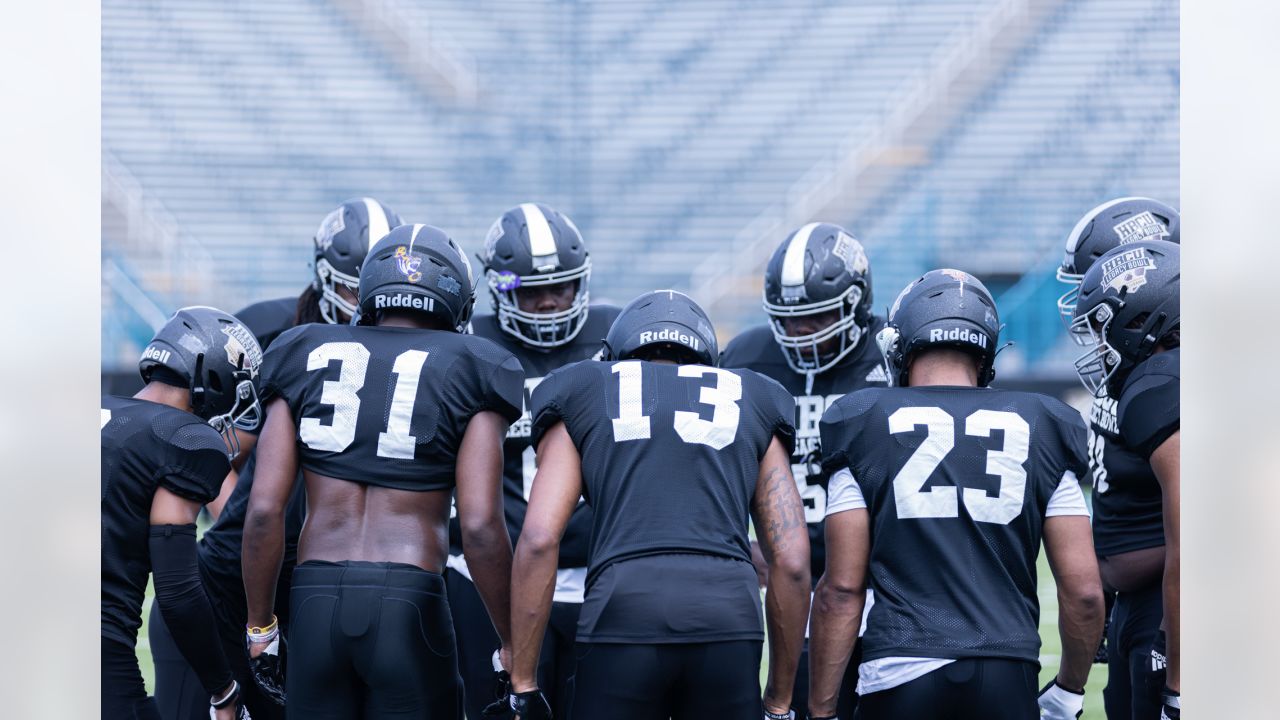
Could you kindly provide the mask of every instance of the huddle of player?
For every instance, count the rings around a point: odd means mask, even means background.
[[[102,701],[104,718],[630,718],[1079,718],[1085,682],[1103,633],[1104,591],[1116,592],[1106,647],[1112,673],[1105,693],[1108,718],[1178,718],[1178,245],[1177,212],[1155,201],[1131,197],[1095,207],[1071,232],[1060,278],[1073,286],[1059,303],[1074,338],[1089,349],[1076,366],[1096,399],[1088,432],[1078,412],[1045,395],[990,388],[1001,326],[992,296],[972,274],[934,269],[906,286],[883,319],[872,312],[870,264],[861,244],[840,226],[815,222],[795,230],[774,252],[764,278],[768,325],[745,331],[720,352],[710,318],[687,296],[667,290],[644,293],[622,309],[589,303],[590,256],[570,218],[540,203],[512,207],[492,225],[479,256],[496,313],[472,319],[476,281],[462,248],[435,226],[407,224],[379,201],[359,197],[330,212],[315,235],[314,281],[300,297],[255,304],[232,316],[207,306],[180,309],[145,348],[139,367],[146,386],[132,398],[104,398],[102,414]],[[1036,695],[1039,649],[1036,561],[1042,539],[1057,583],[1062,655],[1058,677]],[[157,695],[148,698],[134,652],[148,574],[156,587],[150,626]],[[1095,486],[1093,528],[1078,479],[1090,472]],[[203,505],[217,518],[197,544],[194,519]],[[763,694],[758,677],[768,626],[769,671]]]

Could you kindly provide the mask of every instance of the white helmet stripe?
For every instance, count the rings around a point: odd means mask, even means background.
[[[819,224],[815,222],[805,225],[796,232],[787,248],[783,262],[780,281],[782,285],[787,286],[803,285],[805,281],[804,274],[804,261],[807,244],[812,233]]]
[[[529,236],[531,252],[534,262],[535,269],[548,265],[555,266],[559,264],[556,244],[551,230],[546,218],[539,208],[534,203],[522,203],[520,207],[525,216]]]
[[[362,200],[366,208],[368,219],[368,249],[372,249],[379,240],[390,232],[389,218],[381,204],[372,198],[364,197]]]
[[[413,231],[411,237],[410,243],[408,247],[408,252],[411,254],[417,237],[420,232],[425,226],[424,224],[414,224]]]

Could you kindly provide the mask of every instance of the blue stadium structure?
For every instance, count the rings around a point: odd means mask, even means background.
[[[676,287],[703,301],[726,336],[760,319],[759,294],[764,259],[793,227],[818,218],[844,224],[863,240],[872,259],[879,305],[928,266],[954,265],[976,273],[997,293],[1016,347],[1001,356],[1002,377],[1063,374],[1070,353],[1053,306],[1061,244],[1079,214],[1110,196],[1150,195],[1178,205],[1178,6],[1176,0],[857,0],[746,1],[410,0],[104,0],[102,10],[103,244],[103,366],[130,367],[152,327],[175,307],[199,302],[233,309],[266,297],[297,294],[309,279],[307,243],[323,215],[346,196],[376,195],[409,221],[437,223],[475,252],[489,223],[506,207],[532,199],[554,205],[573,217],[593,249],[593,295],[620,302],[653,287]]]

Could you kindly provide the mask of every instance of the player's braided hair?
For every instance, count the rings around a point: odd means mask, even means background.
[[[326,322],[320,311],[321,292],[310,284],[299,296],[295,312],[294,325],[300,325],[314,323],[322,323]]]

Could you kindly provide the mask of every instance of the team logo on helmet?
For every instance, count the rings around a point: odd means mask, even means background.
[[[440,275],[437,280],[437,286],[448,293],[455,295],[460,295],[460,291],[461,285],[458,281],[451,277],[446,275]]]
[[[832,250],[833,254],[843,260],[848,272],[865,274],[869,266],[869,261],[861,244],[854,238],[846,233],[837,233],[837,238]]]
[[[948,269],[941,269],[939,272],[952,278],[962,283],[971,282],[973,279],[971,275],[966,272],[954,269],[946,268]]]
[[[1102,267],[1102,285],[1117,292],[1134,292],[1147,283],[1146,272],[1157,267],[1153,259],[1143,247],[1117,255],[1103,262]]]
[[[343,207],[339,207],[331,212],[321,223],[316,235],[315,240],[318,249],[323,251],[332,246],[334,237],[345,229],[345,225]]]
[[[486,262],[491,262],[496,252],[496,244],[504,235],[501,217],[490,228],[485,238],[483,251]]]
[[[422,279],[422,273],[418,270],[423,259],[411,255],[405,246],[399,246],[395,252],[395,256],[398,270],[411,282],[415,283]]]
[[[251,378],[256,376],[262,361],[262,351],[252,333],[240,323],[226,324],[221,328],[223,333],[227,335],[228,340],[224,346],[228,361],[232,366],[248,370]]]
[[[1113,227],[1121,245],[1133,242],[1147,240],[1159,240],[1170,236],[1166,226],[1162,223],[1149,211],[1145,211],[1118,224]]]
[[[513,272],[505,270],[497,273],[494,284],[495,288],[499,291],[505,292],[513,290],[521,286],[521,277]]]

